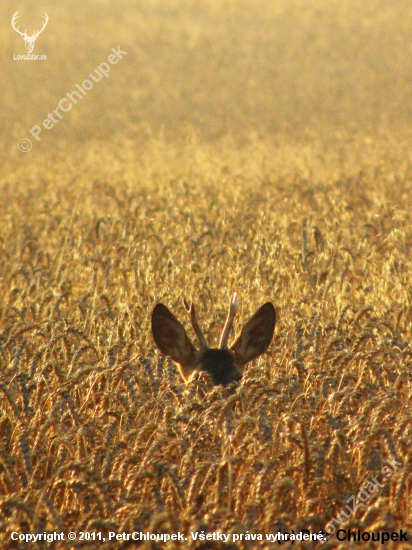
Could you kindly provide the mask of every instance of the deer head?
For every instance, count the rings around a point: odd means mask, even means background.
[[[159,303],[154,308],[151,321],[153,338],[159,350],[178,364],[180,372],[184,380],[188,381],[195,371],[205,371],[209,373],[215,385],[221,384],[226,385],[241,379],[245,365],[265,352],[272,340],[276,319],[275,308],[271,302],[265,303],[249,320],[244,326],[232,345],[228,348],[228,338],[234,319],[237,307],[237,298],[235,292],[230,303],[229,312],[222,332],[218,349],[209,347],[197,320],[195,308],[193,302],[190,307],[184,299],[184,305],[201,348],[197,350],[188,336],[184,327],[165,305]]]
[[[36,30],[31,36],[27,35],[27,28],[24,33],[19,30],[19,27],[16,27],[16,22],[18,18],[18,11],[16,11],[12,19],[12,26],[15,31],[22,36],[24,40],[27,53],[32,53],[35,45],[35,42],[37,38],[47,25],[49,19],[47,14],[44,15],[44,20],[42,28],[40,30]]]

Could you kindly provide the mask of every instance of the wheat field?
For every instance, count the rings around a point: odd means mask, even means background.
[[[375,2],[206,0],[196,5],[182,0],[135,2],[93,1],[46,7],[30,1],[18,8],[39,22],[47,9],[50,23],[34,46],[39,53],[47,52],[48,62],[16,62],[11,57],[25,46],[8,23],[17,7],[8,0],[1,5],[3,45],[2,122],[0,177],[0,543],[5,550],[29,548],[267,549],[276,547],[267,534],[318,532],[333,524],[328,542],[283,542],[282,547],[339,549],[353,546],[336,538],[336,529],[375,532],[408,532],[409,542],[387,541],[384,548],[412,549],[412,273],[411,269],[412,123],[411,9],[408,3]],[[238,292],[237,330],[264,301],[273,301],[279,316],[269,351],[248,366],[240,384],[214,387],[206,374],[184,384],[175,365],[156,350],[150,331],[150,313],[157,302],[165,303],[191,332],[181,300],[194,300],[206,338],[216,346],[232,291]],[[39,142],[29,132],[120,44],[127,55],[50,130],[43,129]],[[109,541],[109,533],[182,533],[187,541]],[[61,542],[13,540],[12,533],[66,533]],[[373,488],[351,514],[345,506],[371,484]],[[68,541],[68,532],[100,534],[104,539]],[[229,541],[194,539],[191,533],[228,534]],[[23,136],[32,138],[32,151],[22,154],[16,145]],[[366,550],[384,546],[366,540],[352,545]]]

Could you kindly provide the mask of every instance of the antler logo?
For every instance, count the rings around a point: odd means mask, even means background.
[[[21,35],[25,43],[25,46],[27,53],[31,54],[33,51],[35,45],[35,41],[47,25],[49,19],[47,14],[44,15],[44,20],[42,28],[39,30],[34,31],[33,35],[29,36],[27,33],[27,28],[24,32],[20,32],[19,27],[16,27],[16,22],[19,16],[17,10],[12,19],[11,23],[13,28],[17,33]]]

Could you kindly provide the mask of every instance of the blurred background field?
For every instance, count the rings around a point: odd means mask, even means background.
[[[411,283],[412,111],[412,6],[409,2],[367,1],[155,1],[9,2],[0,4],[1,79],[0,192],[0,389],[3,395],[0,407],[0,538],[4,548],[20,548],[10,541],[10,532],[164,530],[275,533],[279,530],[322,529],[339,514],[347,499],[381,471],[386,459],[396,460],[403,465],[351,518],[341,517],[344,527],[378,530],[411,529],[412,445],[411,417],[412,331]],[[185,387],[173,365],[156,353],[150,334],[150,312],[156,302],[163,301],[184,322],[183,296],[195,300],[206,336],[216,343],[233,289],[239,293],[238,328],[263,301],[273,300],[279,315],[274,341],[265,356],[251,365],[238,388],[214,388],[202,377]],[[37,142],[29,133],[118,46],[128,54],[83,99]],[[15,61],[12,56],[25,53],[23,41],[9,24],[17,9],[21,29],[37,29],[46,11],[50,22],[35,44],[34,53],[47,53],[47,61]],[[21,154],[16,144],[24,137],[33,139],[32,151]],[[348,547],[332,538],[323,548]],[[245,542],[237,548],[269,547]]]
[[[21,6],[7,0],[1,3],[2,83],[2,134],[10,139],[40,122],[59,100],[106,58],[111,48],[120,45],[129,54],[112,71],[108,81],[97,85],[41,145],[40,150],[51,150],[54,142],[102,138],[110,139],[117,135],[137,138],[162,129],[179,138],[186,130],[199,132],[202,137],[212,139],[229,134],[240,140],[255,137],[283,135],[298,138],[346,130],[372,136],[390,130],[407,130],[411,123],[412,64],[412,8],[409,2],[330,0],[299,1],[206,0],[192,3],[179,0],[136,2],[97,0],[44,3],[25,0]],[[47,62],[26,63],[13,61],[13,55],[24,53],[23,40],[8,24],[17,9],[21,30],[40,28],[43,14],[48,13],[50,22],[36,42],[34,53],[47,53]]]

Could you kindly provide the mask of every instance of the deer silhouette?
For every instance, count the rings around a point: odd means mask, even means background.
[[[17,10],[12,19],[12,26],[15,31],[22,36],[24,40],[27,53],[32,53],[35,45],[35,41],[47,25],[49,19],[47,14],[44,15],[44,20],[42,28],[39,30],[34,31],[33,35],[29,36],[27,33],[27,28],[24,32],[20,32],[19,27],[16,27],[16,22],[19,16]]]
[[[200,327],[197,318],[194,304],[189,305],[184,299],[184,306],[200,345],[200,349],[196,349],[186,332],[184,327],[165,305],[159,303],[154,307],[151,320],[152,334],[156,345],[162,354],[169,356],[178,365],[180,373],[185,381],[189,381],[195,371],[204,371],[210,374],[214,385],[227,385],[233,382],[237,382],[241,379],[245,365],[265,352],[272,340],[276,321],[276,310],[271,302],[265,303],[246,323],[232,345],[228,348],[228,339],[233,323],[237,307],[237,296],[235,292],[231,300],[228,315],[220,339],[219,349],[210,348]]]

